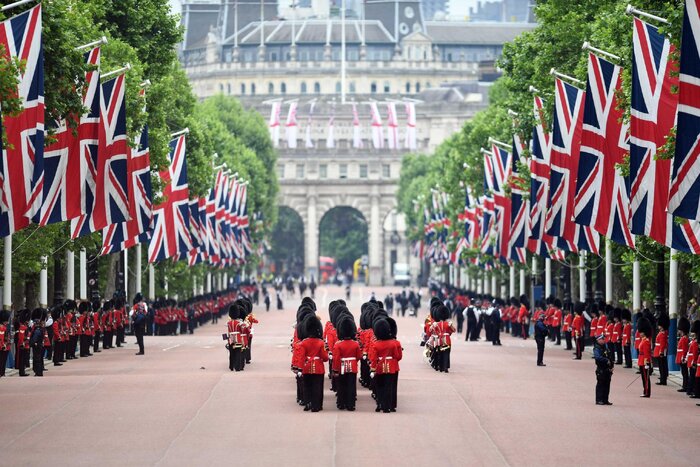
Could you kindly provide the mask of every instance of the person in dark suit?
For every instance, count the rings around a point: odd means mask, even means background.
[[[537,366],[547,366],[543,362],[543,357],[545,345],[545,341],[549,333],[545,324],[544,323],[544,314],[541,312],[535,325],[535,339],[537,346]]]
[[[132,318],[134,333],[136,337],[139,350],[135,355],[144,355],[144,335],[146,330],[147,314],[148,313],[147,306],[141,294],[137,293],[134,299],[134,305],[132,311]]]
[[[593,354],[596,364],[596,376],[597,380],[596,389],[596,405],[613,405],[609,400],[609,396],[611,380],[614,366],[614,354],[605,344],[605,334],[597,335],[594,345]]]

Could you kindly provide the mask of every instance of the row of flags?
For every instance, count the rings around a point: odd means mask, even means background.
[[[545,103],[538,95],[534,97],[535,124],[529,144],[530,160],[523,156],[526,145],[515,135],[509,145],[494,141],[490,150],[484,150],[484,196],[476,199],[467,188],[464,212],[458,216],[464,227],[452,245],[451,263],[461,264],[461,253],[465,248],[476,249],[480,255],[471,261],[487,268],[501,264],[525,263],[526,250],[543,257],[561,260],[566,252],[599,254],[601,235],[630,248],[635,248],[635,236],[643,235],[678,251],[700,255],[700,87],[700,20],[697,1],[686,1],[680,52],[680,74],[671,42],[654,26],[635,17],[633,21],[632,97],[629,124],[625,122],[621,101],[623,68],[607,59],[615,56],[596,49],[588,55],[588,74],[585,89],[577,87],[578,81],[557,73],[555,79],[553,124],[550,132],[543,117]],[[426,213],[426,228],[420,251],[433,253],[427,257],[438,265],[448,263],[444,255],[435,255],[434,250],[443,240],[433,235],[435,214]],[[664,154],[664,148],[677,122],[675,154]],[[531,176],[529,183],[519,175],[517,162],[529,165]],[[629,173],[623,174],[621,167],[629,153]]]
[[[149,243],[149,262],[186,259],[192,264],[205,260],[214,265],[223,266],[243,261],[252,250],[248,226],[246,185],[220,171],[216,184],[207,198],[191,200],[187,180],[186,155],[186,135],[182,133],[170,142],[170,166],[159,174],[164,186],[161,203],[154,207],[147,126],[143,129],[131,148],[127,136],[125,94],[126,82],[123,68],[114,78],[101,82],[99,45],[85,53],[85,60],[90,65],[83,97],[84,114],[71,116],[68,121],[49,122],[55,132],[55,141],[45,147],[44,102],[44,78],[42,40],[41,4],[0,24],[0,41],[8,57],[22,59],[27,64],[19,80],[18,93],[24,109],[17,116],[3,115],[1,129],[8,141],[3,147],[0,168],[0,237],[6,237],[34,223],[40,226],[69,221],[71,237],[76,238],[96,232],[102,232],[102,254],[118,252],[140,243]],[[145,103],[145,90],[140,91]]]
[[[403,133],[403,139],[399,134],[399,122],[396,102],[383,103],[387,106],[387,122],[385,128],[379,109],[378,102],[369,102],[370,118],[371,145],[374,149],[405,150],[413,151],[417,150],[416,109],[414,102],[404,102],[405,120],[405,129]],[[286,143],[287,148],[294,149],[298,148],[299,128],[298,112],[299,108],[297,101],[291,101],[289,105],[286,120],[284,124]],[[268,123],[271,138],[275,147],[279,147],[280,142],[282,122],[281,123],[282,101],[276,101],[271,103],[271,111]],[[358,112],[358,103],[352,103],[352,148],[361,149],[365,147],[363,132]],[[305,149],[311,149],[317,146],[311,135],[311,129],[316,101],[310,101],[306,121],[304,139]],[[335,148],[335,117],[336,105],[332,102],[326,133],[326,148]]]

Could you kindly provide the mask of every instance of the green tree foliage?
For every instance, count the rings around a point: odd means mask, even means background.
[[[304,233],[303,222],[300,216],[289,207],[280,207],[278,220],[270,238],[270,243],[271,249],[268,255],[274,263],[278,272],[287,271],[294,273],[303,273],[304,269]]]
[[[320,244],[320,255],[334,257],[338,266],[344,270],[351,267],[355,261],[368,252],[368,234],[366,221],[358,211],[352,208],[344,207],[336,207],[326,213],[319,224]]]

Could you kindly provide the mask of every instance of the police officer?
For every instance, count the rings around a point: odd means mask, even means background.
[[[601,334],[596,337],[593,350],[593,354],[596,364],[596,376],[597,380],[596,389],[596,405],[613,405],[609,400],[609,394],[611,381],[614,365],[614,355],[605,344],[605,335]]]
[[[547,366],[543,362],[543,356],[545,345],[545,341],[549,333],[548,329],[544,323],[544,313],[540,313],[540,314],[535,325],[535,339],[537,346],[537,366]]]
[[[144,355],[144,335],[146,330],[147,312],[146,305],[141,294],[137,293],[134,299],[134,305],[131,318],[132,318],[134,333],[140,350],[135,355]]]

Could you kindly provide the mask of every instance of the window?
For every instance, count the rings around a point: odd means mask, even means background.
[[[347,164],[340,164],[339,167],[339,178],[344,179],[348,178],[347,177],[348,168]]]
[[[274,94],[274,85],[273,83],[269,83],[268,86],[268,94]]]
[[[241,95],[245,95],[246,91],[246,85],[243,83],[241,83],[240,89],[241,89],[240,93]]]
[[[231,85],[229,82],[227,85],[227,94],[230,95],[231,95]]]
[[[284,179],[285,173],[285,168],[284,164],[278,164],[277,168],[278,174],[278,179]]]
[[[281,94],[285,95],[286,93],[286,83],[282,82],[280,86],[280,90]]]
[[[307,86],[305,82],[303,82],[301,83],[300,92],[302,94],[306,94],[307,92]]]
[[[304,177],[304,165],[302,164],[297,164],[296,167],[296,178],[299,179],[303,179]]]
[[[315,82],[314,85],[314,93],[316,94],[320,94],[321,91],[320,84],[319,82]]]
[[[418,82],[416,82],[415,87],[415,89],[416,93],[420,93],[421,88],[421,84]]]
[[[222,93],[223,95],[224,89],[224,84],[220,83],[219,87],[220,89],[220,93]]]
[[[356,93],[356,85],[354,81],[351,81],[349,85],[349,92],[352,94]]]
[[[338,95],[339,94],[343,91],[342,90],[341,82],[336,82],[335,91]]]
[[[411,86],[410,82],[407,82],[405,86],[405,91],[406,93],[410,93],[411,91]]]
[[[377,86],[376,82],[372,82],[371,85],[371,92],[372,94],[376,94],[377,92]]]
[[[389,164],[383,164],[382,167],[382,174],[383,178],[390,178],[391,175],[390,166]]]
[[[255,83],[251,83],[251,88],[250,86],[251,91],[251,95],[253,95],[253,97],[256,93],[256,87]]]
[[[319,178],[322,179],[326,179],[328,175],[327,174],[327,168],[328,168],[327,164],[320,164],[319,167]]]
[[[367,164],[360,164],[359,169],[359,174],[360,178],[365,179],[368,177],[368,168]]]
[[[384,84],[384,93],[390,93],[390,83],[387,81],[385,81]]]

